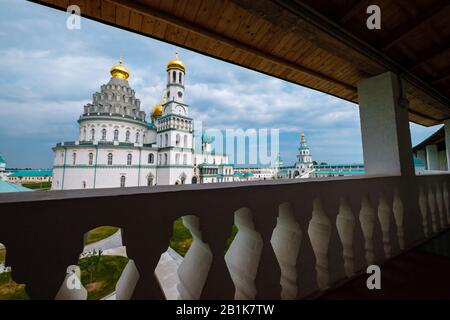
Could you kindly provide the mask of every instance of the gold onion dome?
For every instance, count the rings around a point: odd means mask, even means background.
[[[123,79],[127,80],[128,79],[130,75],[130,71],[126,68],[124,67],[122,57],[119,61],[119,63],[111,68],[110,71],[112,77],[117,78]]]
[[[178,52],[176,52],[176,56],[175,59],[170,60],[167,64],[167,70],[172,69],[178,69],[185,73],[186,68],[185,67],[184,63],[180,60],[179,61]]]
[[[164,105],[166,101],[166,97],[164,97],[162,102],[157,103],[153,108],[151,112],[152,117],[158,117],[162,115],[163,111],[163,103]]]

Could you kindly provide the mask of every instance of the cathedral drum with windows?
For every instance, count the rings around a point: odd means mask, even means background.
[[[54,153],[53,178],[52,189],[58,190],[75,189],[183,184],[207,182],[224,182],[233,181],[233,167],[229,164],[227,155],[210,154],[210,141],[202,141],[201,151],[195,152],[195,143],[193,119],[189,117],[189,106],[184,103],[185,79],[186,66],[179,59],[177,54],[175,59],[169,61],[166,68],[167,74],[166,93],[161,102],[153,107],[150,117],[147,121],[145,112],[140,110],[140,100],[136,98],[135,92],[130,86],[128,80],[130,72],[121,61],[110,69],[111,79],[107,84],[101,86],[101,90],[93,95],[93,101],[85,106],[83,112],[78,121],[80,129],[78,141],[58,143],[53,149]],[[201,167],[209,164],[216,170],[208,171],[208,178],[202,176]],[[212,180],[210,172],[216,173]]]

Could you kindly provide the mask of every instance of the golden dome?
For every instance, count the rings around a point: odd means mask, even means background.
[[[162,115],[163,111],[163,103],[164,105],[166,101],[166,97],[164,97],[162,102],[157,103],[152,109],[151,113],[152,117],[158,117]]]
[[[180,59],[179,61],[178,52],[176,52],[176,56],[175,59],[170,60],[167,64],[167,70],[172,69],[178,69],[185,73],[185,69],[186,69],[184,64]]]
[[[130,74],[129,70],[123,66],[123,64],[122,57],[119,61],[119,64],[118,64],[114,66],[110,69],[110,74],[111,72],[112,77],[116,78],[125,79],[125,80],[129,78]]]

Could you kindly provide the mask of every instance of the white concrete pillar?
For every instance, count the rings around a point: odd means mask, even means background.
[[[439,166],[438,155],[437,146],[436,144],[432,144],[430,145],[426,145],[426,154],[427,166],[427,170],[439,170]]]
[[[426,159],[426,154],[425,149],[420,149],[422,150],[418,150],[416,154],[417,154],[417,157],[424,165],[426,169],[427,162]]]
[[[444,121],[445,138],[446,150],[447,167],[447,171],[448,169],[450,172],[450,119]]]
[[[414,168],[408,115],[408,111],[406,107],[399,105],[400,91],[400,82],[398,76],[390,72],[386,73],[366,79],[362,80],[358,85],[359,107],[364,159],[366,174],[391,175],[414,175]]]

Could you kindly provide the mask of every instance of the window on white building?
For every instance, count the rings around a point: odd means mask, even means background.
[[[147,185],[149,186],[153,186],[154,184],[154,179],[153,175],[150,174],[147,179]]]
[[[107,163],[108,165],[112,165],[113,163],[113,154],[111,153],[109,153],[107,157]]]
[[[177,153],[176,156],[176,163],[177,165],[180,164],[180,154]]]
[[[94,141],[95,139],[95,129],[91,129],[91,141]]]
[[[118,141],[119,135],[119,131],[120,130],[116,129],[114,131],[114,141]]]
[[[93,153],[89,153],[89,165],[93,165]]]
[[[126,178],[123,174],[120,178],[120,187],[125,187]]]
[[[126,139],[125,137],[126,142],[130,142],[130,132],[128,129],[126,132]]]
[[[183,164],[186,165],[187,163],[187,156],[185,153],[183,156]]]
[[[167,165],[168,163],[168,155],[166,154],[164,154],[164,164]]]
[[[176,81],[176,73],[174,70],[172,74],[172,80],[174,81],[171,81],[175,83]]]
[[[128,154],[127,157],[127,165],[131,165],[132,163],[132,154]]]
[[[180,144],[180,134],[177,134],[176,137],[176,146],[179,146]]]
[[[104,127],[102,130],[102,140],[106,140],[107,132],[107,131]]]
[[[76,157],[77,157],[76,153],[73,153],[72,156],[72,165],[76,165]]]
[[[152,153],[151,152],[148,156],[148,162],[149,164],[153,164],[154,162],[154,154]]]
[[[168,139],[169,141],[168,135],[166,132],[165,137],[165,146],[167,147],[169,142]]]
[[[139,142],[140,135],[138,131],[136,134],[136,143],[140,143]]]

